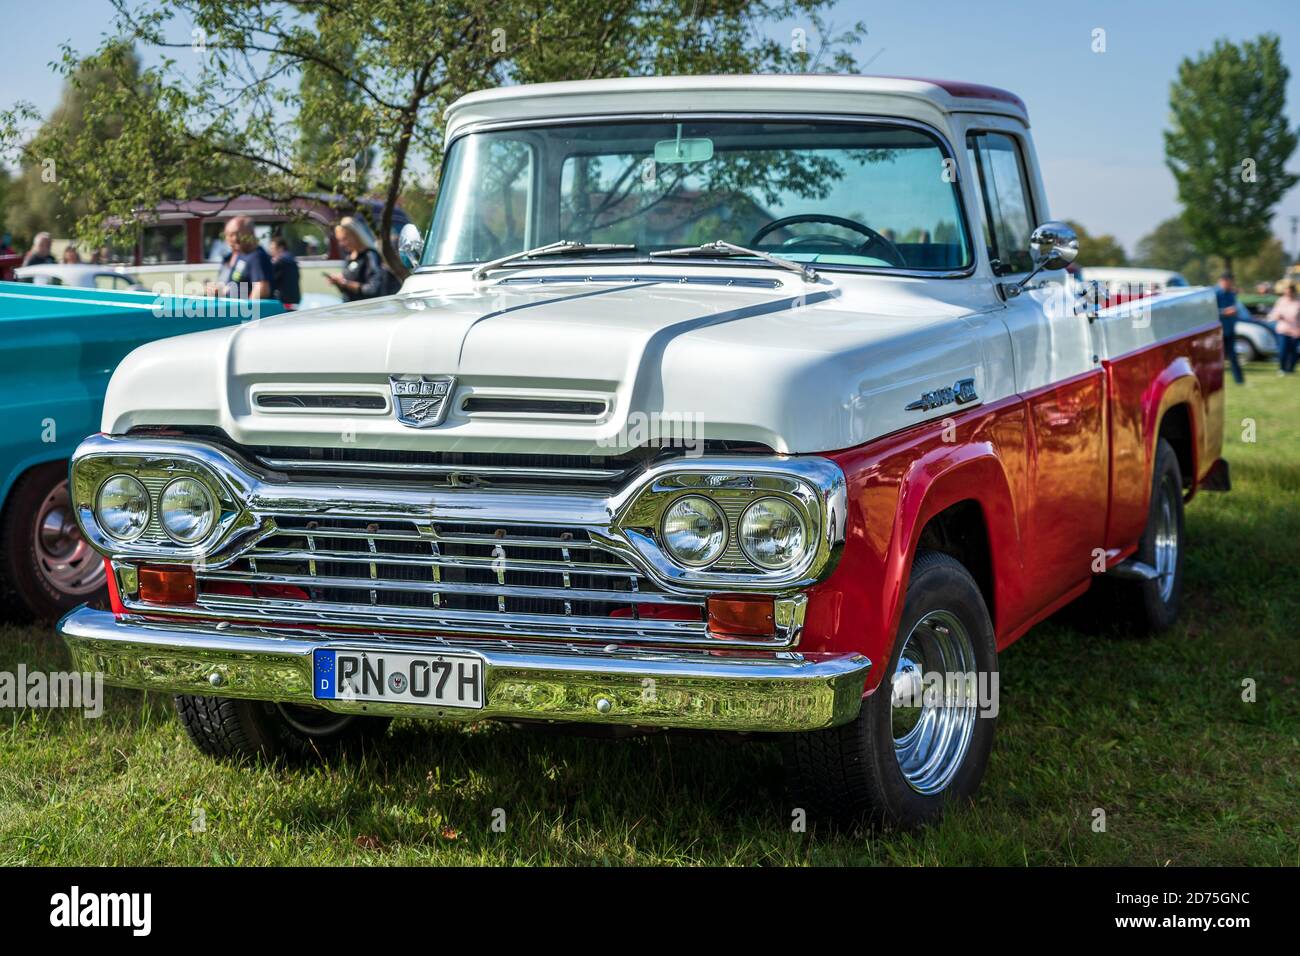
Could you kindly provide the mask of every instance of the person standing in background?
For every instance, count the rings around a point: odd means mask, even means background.
[[[23,261],[23,266],[50,264],[57,262],[51,252],[51,246],[52,238],[49,232],[38,232],[34,238],[32,246]]]
[[[272,268],[272,296],[287,306],[296,306],[301,302],[300,273],[296,259],[289,251],[287,240],[281,235],[277,235],[270,241]]]
[[[262,299],[271,297],[272,263],[269,255],[259,244],[254,233],[254,224],[251,217],[241,215],[233,218],[227,222],[224,232],[224,239],[232,251],[222,265],[216,282],[207,284],[208,293],[235,298]]]
[[[1293,374],[1297,361],[1297,354],[1300,349],[1300,297],[1297,293],[1297,283],[1287,283],[1283,294],[1275,304],[1268,317],[1270,321],[1276,322],[1275,328],[1279,344],[1279,374],[1286,375]]]
[[[1216,293],[1219,316],[1223,331],[1223,341],[1225,357],[1230,363],[1233,379],[1238,384],[1244,383],[1244,377],[1236,350],[1235,324],[1245,310],[1239,304],[1234,287],[1233,275],[1229,272],[1224,272],[1219,277]]]
[[[344,271],[340,274],[328,274],[325,279],[339,290],[345,301],[350,302],[384,295],[388,285],[387,274],[377,250],[377,243],[371,230],[362,219],[351,217],[343,217],[335,228],[336,239],[347,254],[344,260]]]
[[[82,260],[74,245],[70,244],[63,249],[61,260],[63,264],[81,264]]]

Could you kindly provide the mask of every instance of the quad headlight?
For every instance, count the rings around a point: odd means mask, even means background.
[[[751,503],[740,519],[739,539],[742,552],[755,564],[767,570],[783,570],[792,566],[804,557],[809,539],[804,520],[797,509],[786,499],[774,497],[762,497]]]
[[[726,549],[728,530],[727,520],[721,509],[711,501],[699,495],[690,495],[678,499],[664,511],[662,526],[662,538],[666,549],[673,559],[686,566],[698,567],[713,563]]]
[[[835,462],[819,457],[771,458],[735,457],[664,463],[632,490],[616,511],[614,531],[640,555],[653,576],[676,587],[742,592],[805,587],[823,579],[834,567],[845,538],[847,491],[844,473]]]
[[[95,509],[96,520],[106,533],[121,541],[130,541],[142,534],[149,522],[151,506],[149,494],[142,483],[131,476],[118,474],[108,478],[101,486],[96,496]]]
[[[232,535],[257,523],[255,518],[231,487],[246,487],[250,480],[235,461],[206,446],[151,438],[137,440],[94,435],[83,442],[74,455],[70,471],[69,489],[78,525],[85,539],[100,552],[116,560],[189,561],[200,554],[213,555]]]
[[[192,545],[206,538],[216,521],[217,508],[212,495],[204,484],[196,478],[180,477],[168,484],[161,494],[159,505],[159,520],[164,530],[173,541],[183,545]]]

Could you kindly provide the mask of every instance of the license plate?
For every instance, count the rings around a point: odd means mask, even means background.
[[[416,654],[335,649],[318,649],[313,652],[314,698],[321,700],[351,700],[425,705],[454,708],[478,709],[484,706],[483,675],[484,663],[482,658],[471,654]]]

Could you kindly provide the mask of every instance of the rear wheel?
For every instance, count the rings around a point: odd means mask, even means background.
[[[105,563],[82,536],[75,520],[69,494],[66,463],[57,462],[31,468],[15,482],[0,517],[0,605],[20,616],[42,619],[55,619],[79,604],[105,596]]]
[[[986,768],[996,722],[996,707],[982,706],[981,689],[996,694],[997,655],[993,627],[979,588],[967,569],[949,555],[923,551],[915,558],[900,626],[885,681],[866,699],[856,720],[842,726],[787,737],[786,760],[796,805],[804,807],[811,817],[846,824],[862,819],[897,827],[914,827],[937,819],[949,801],[969,797],[976,790]]]
[[[294,760],[328,756],[382,737],[389,722],[388,718],[337,714],[317,707],[194,695],[176,695],[174,699],[177,712],[189,736],[199,749],[210,756],[221,758],[283,758]]]
[[[1119,580],[1112,584],[1119,592],[1121,613],[1140,630],[1157,634],[1173,625],[1180,613],[1183,580],[1184,528],[1183,483],[1177,455],[1167,440],[1159,438],[1157,444],[1147,525],[1133,559],[1154,570],[1154,577],[1140,581]]]

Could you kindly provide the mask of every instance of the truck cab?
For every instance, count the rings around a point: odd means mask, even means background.
[[[109,561],[113,609],[76,611],[59,626],[80,662],[125,685],[173,691],[192,739],[209,754],[305,752],[375,734],[390,715],[775,733],[783,740],[798,805],[814,813],[917,825],[979,786],[997,722],[997,654],[1049,614],[1098,585],[1115,590],[1108,607],[1146,630],[1169,628],[1180,609],[1184,503],[1200,488],[1222,488],[1223,353],[1212,292],[1184,287],[1115,308],[1078,296],[1065,271],[1078,249],[1069,228],[1050,219],[1024,105],[1013,93],[973,84],[867,76],[644,77],[475,92],[448,109],[443,181],[428,235],[403,238],[414,267],[399,295],[155,343],[128,355],[110,382],[100,434],[81,445],[72,468],[72,498],[85,535]]]

